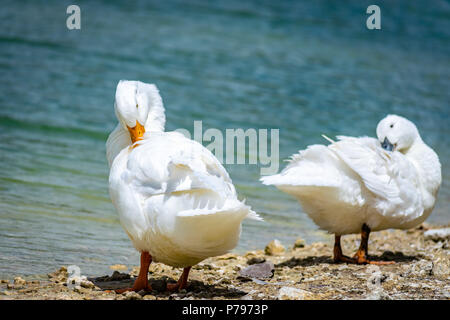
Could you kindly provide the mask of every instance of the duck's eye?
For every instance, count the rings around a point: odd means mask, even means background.
[[[136,108],[138,108],[138,104],[136,104]]]
[[[394,126],[394,124],[392,124],[391,123],[390,128],[393,128]]]

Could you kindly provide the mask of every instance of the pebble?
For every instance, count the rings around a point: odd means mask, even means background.
[[[285,252],[285,248],[281,243],[279,240],[276,239],[272,241],[265,247],[265,254],[268,255],[281,255]]]
[[[133,291],[128,291],[123,294],[125,298],[125,300],[142,300],[142,296],[139,294]]]
[[[278,299],[281,300],[303,300],[309,296],[311,295],[311,293],[307,291],[293,287],[282,287],[279,291],[278,295]]]
[[[301,238],[297,238],[293,246],[293,249],[302,248],[304,248],[306,244],[305,240]]]
[[[229,253],[224,255],[223,255],[216,258],[218,260],[231,260],[236,259],[239,257],[235,254],[233,253]]]
[[[256,290],[252,290],[249,292],[244,296],[239,299],[244,300],[254,300],[253,297],[254,293],[255,294],[259,292]]]
[[[218,269],[217,265],[216,265],[212,263],[199,263],[199,264],[195,266],[195,269],[212,270]]]
[[[19,285],[25,285],[26,283],[26,282],[23,278],[19,277],[15,277],[14,280],[14,284]]]
[[[85,288],[92,289],[96,287],[94,283],[88,280],[84,279],[82,279],[80,284],[81,286],[81,287]]]
[[[432,240],[436,242],[441,241],[449,240],[450,238],[450,228],[443,228],[439,229],[433,229],[429,230],[424,233],[424,236],[426,240]]]
[[[252,279],[254,278],[259,279],[265,279],[272,278],[274,274],[274,264],[270,262],[263,262],[265,263],[254,264],[240,271],[239,274],[241,278]]]
[[[448,254],[444,253],[439,253],[441,254],[437,254],[433,261],[432,270],[432,274],[437,278],[443,280],[448,280],[450,277],[450,258]]]
[[[267,260],[263,257],[253,257],[247,260],[247,264],[250,265],[263,263]]]
[[[125,265],[121,264],[114,264],[116,265],[111,265],[109,268],[112,270],[123,271],[127,271],[128,269],[129,268]]]
[[[114,271],[112,275],[110,276],[104,276],[96,278],[97,283],[98,282],[117,281],[126,280],[131,278],[129,274],[118,272],[120,271]]]
[[[138,294],[142,296],[142,297],[146,295],[147,291],[145,290],[139,290],[141,291],[137,292]]]
[[[95,288],[95,284],[87,279],[86,276],[72,276],[71,278],[70,276],[70,281],[73,285],[78,286],[78,285],[84,288],[91,289]]]

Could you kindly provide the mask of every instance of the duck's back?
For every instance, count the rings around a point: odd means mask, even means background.
[[[273,185],[297,198],[305,211],[319,227],[332,233],[338,234],[359,233],[363,223],[367,224],[374,230],[409,227],[410,221],[417,221],[424,213],[417,171],[413,164],[403,155],[398,152],[387,153],[380,146],[376,139],[368,138],[361,138],[339,137],[340,141],[334,143],[328,146],[314,145],[294,156],[291,162],[280,174],[262,178],[263,183]]]
[[[110,192],[119,214],[121,222],[137,249],[149,251],[156,260],[175,266],[187,266],[192,265],[208,257],[222,254],[235,247],[239,238],[241,221],[247,216],[258,217],[248,207],[237,199],[236,191],[228,174],[218,160],[202,145],[175,132],[148,132],[134,148],[125,148],[115,159],[111,169],[110,180]]]

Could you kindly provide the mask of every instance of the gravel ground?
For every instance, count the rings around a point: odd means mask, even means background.
[[[103,299],[117,300],[132,299],[154,300],[167,299],[301,299],[450,299],[450,287],[449,228],[432,226],[425,224],[418,228],[406,231],[394,230],[371,233],[368,251],[375,260],[395,260],[395,264],[382,266],[337,264],[332,261],[332,243],[318,243],[306,244],[300,238],[289,248],[285,248],[277,241],[272,242],[263,250],[251,251],[242,255],[230,254],[208,259],[192,268],[188,288],[177,293],[169,293],[164,290],[166,283],[176,281],[181,273],[181,269],[176,269],[162,264],[154,263],[150,266],[149,277],[152,288],[151,292],[116,294],[113,289],[131,286],[139,270],[137,266],[113,265],[111,275],[94,278],[79,277],[71,279],[80,285],[67,285],[68,274],[66,266],[48,275],[48,280],[33,280],[33,277],[21,277],[17,275],[13,281],[0,280],[0,300],[11,299],[84,299],[88,300]],[[350,255],[356,251],[359,244],[359,235],[342,236],[342,246],[345,254]]]

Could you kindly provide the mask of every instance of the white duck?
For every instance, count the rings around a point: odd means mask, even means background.
[[[227,172],[211,152],[198,143],[176,132],[164,132],[165,118],[163,104],[156,86],[137,81],[120,81],[116,89],[115,110],[119,123],[107,140],[107,156],[110,167],[109,186],[111,199],[119,214],[121,224],[137,250],[141,252],[141,262],[139,275],[132,288],[118,291],[150,289],[147,278],[148,269],[152,260],[176,267],[183,267],[184,271],[177,284],[168,286],[169,290],[183,289],[186,285],[190,267],[209,257],[222,255],[237,245],[241,230],[241,222],[246,217],[260,219],[249,207],[237,199],[236,191]]]
[[[423,142],[415,125],[405,118],[395,115],[387,115],[377,126],[377,139],[365,137],[357,138],[340,136],[338,142],[332,142],[329,146],[313,145],[293,156],[288,166],[278,175],[262,177],[261,181],[267,185],[274,185],[281,190],[296,197],[309,217],[321,228],[335,235],[334,260],[361,264],[366,263],[383,264],[388,262],[367,260],[368,240],[369,232],[392,228],[407,229],[419,225],[429,216],[433,209],[441,182],[441,166],[437,154]],[[340,243],[341,235],[349,234],[361,232],[361,245],[354,257],[350,258],[343,255]]]

